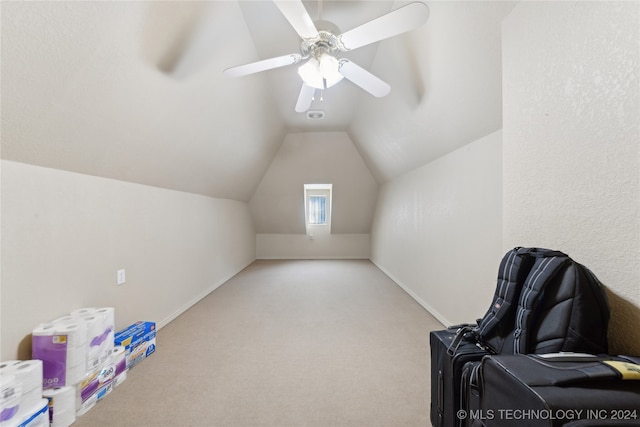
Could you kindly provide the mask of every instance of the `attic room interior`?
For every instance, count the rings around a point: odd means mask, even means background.
[[[202,322],[197,306],[222,319],[210,327],[270,322],[258,299],[269,293],[247,282],[259,270],[281,291],[317,281],[328,287],[297,302],[331,323],[338,299],[353,303],[352,321],[370,297],[359,293],[369,280],[380,305],[396,311],[374,314],[370,324],[418,331],[410,346],[420,375],[402,394],[402,402],[383,403],[368,396],[370,408],[333,390],[348,408],[311,414],[278,406],[272,418],[264,418],[262,397],[235,413],[239,418],[219,418],[216,425],[283,425],[281,416],[291,425],[396,425],[428,424],[429,329],[476,321],[486,311],[495,289],[497,268],[505,252],[517,246],[559,249],[590,269],[604,285],[610,303],[609,353],[640,355],[640,1],[426,1],[428,18],[413,29],[339,54],[337,58],[391,87],[386,96],[374,96],[348,76],[333,86],[313,91],[302,111],[297,111],[305,86],[299,74],[301,38],[274,1],[112,1],[1,2],[1,170],[1,281],[0,286],[1,360],[30,360],[33,327],[83,307],[114,307],[116,331],[141,320],[156,322],[159,351],[130,373],[150,376],[154,357],[179,357],[169,341],[185,342],[183,332],[173,331],[178,321]],[[409,1],[302,1],[316,26],[340,34],[406,5]],[[233,78],[223,70],[293,53],[296,63]],[[326,200],[331,229],[310,225],[311,198]],[[327,331],[327,347],[292,333],[320,355],[344,350]],[[253,302],[236,318],[224,317],[224,308],[241,293]],[[206,389],[232,407],[233,391]],[[364,412],[394,408],[407,419]],[[365,359],[343,357],[350,366],[366,366]],[[133,375],[122,386],[138,392]],[[357,291],[339,287],[361,282]],[[297,309],[293,324],[306,316]],[[195,417],[181,425],[199,425]],[[280,270],[294,275],[277,279]]]

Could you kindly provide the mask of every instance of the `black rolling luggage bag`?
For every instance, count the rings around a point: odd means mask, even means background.
[[[470,364],[463,380],[463,366],[469,362],[479,362],[486,354],[518,354],[564,352],[606,353],[609,310],[606,294],[602,285],[588,269],[561,252],[542,248],[523,248],[517,247],[507,252],[500,262],[495,293],[488,311],[475,325],[463,325],[459,328],[451,327],[447,330],[431,332],[431,421],[433,426],[464,426],[470,424],[458,416],[459,410],[464,410],[477,399],[477,391],[467,386],[473,372]]]
[[[448,351],[457,329],[453,328],[448,330],[432,331],[430,335],[431,361],[431,404],[430,413],[432,425],[436,427],[452,427],[460,425],[462,420],[456,415],[459,409],[461,380],[463,368],[467,362],[480,361],[482,357],[490,353],[471,342],[462,342],[453,356]]]
[[[469,408],[463,415],[467,420],[467,425],[493,427],[523,425],[534,427],[540,426],[595,425],[640,425],[640,357],[610,356],[606,357],[558,354],[554,355],[500,355],[483,358],[478,371],[479,391],[479,409]]]

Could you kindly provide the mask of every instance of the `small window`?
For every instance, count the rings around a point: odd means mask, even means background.
[[[309,197],[309,224],[314,225],[327,225],[327,215],[326,208],[327,210],[326,196],[315,196],[313,195]]]
[[[331,230],[332,193],[332,184],[304,184],[304,198],[305,222],[307,230],[307,234],[311,235],[316,234],[330,234]]]

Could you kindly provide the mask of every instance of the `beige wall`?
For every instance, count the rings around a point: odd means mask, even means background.
[[[294,133],[288,134],[249,203],[256,230],[257,257],[262,259],[277,258],[369,258],[369,235],[378,189],[378,185],[346,132],[318,132],[313,133]],[[314,240],[309,239],[306,233],[304,213],[304,184],[332,184],[332,205],[331,234],[314,233]]]
[[[370,234],[314,234],[312,240],[308,235],[302,234],[257,234],[256,239],[256,258],[261,259],[370,259]]]
[[[98,306],[114,306],[118,330],[137,320],[153,320],[161,327],[255,259],[255,236],[247,203],[209,197],[23,164],[2,160],[2,175],[1,355],[2,360],[30,357],[30,332],[38,323],[50,320],[81,307]],[[117,269],[126,269],[126,283],[120,287],[116,283]]]
[[[504,200],[504,249],[517,245],[550,247],[562,250],[591,269],[610,290],[612,311],[610,352],[640,354],[640,74],[640,2],[521,2],[503,22]]]
[[[371,237],[372,261],[392,278],[445,325],[474,321],[488,309],[495,288],[497,269],[502,256],[501,243],[501,132],[498,131],[424,166],[397,178],[381,187]]]
[[[314,133],[291,133],[287,135],[249,203],[257,234],[305,234],[304,203],[304,184],[333,184],[331,229],[333,234],[369,234],[378,188],[377,184],[348,135],[344,132],[318,132]]]

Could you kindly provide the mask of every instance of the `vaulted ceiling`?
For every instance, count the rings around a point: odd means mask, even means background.
[[[427,1],[431,13],[426,24],[413,31],[354,50],[343,55],[391,85],[391,94],[377,99],[345,79],[322,93],[310,108],[326,112],[323,120],[312,120],[293,110],[302,84],[294,65],[236,78],[222,76],[225,68],[300,51],[300,38],[272,1],[222,1],[200,2],[169,1],[21,2],[0,2],[2,30],[1,75],[2,157],[10,160],[217,197],[249,201],[288,132],[346,132],[380,184],[501,128],[501,20],[513,7],[513,2],[477,1]],[[314,0],[303,2],[313,20],[329,22],[343,32],[401,6],[407,2]]]

